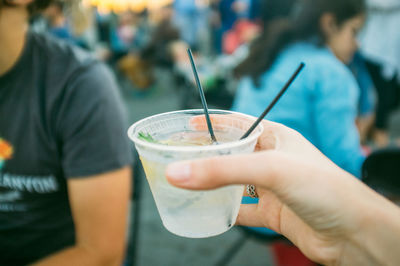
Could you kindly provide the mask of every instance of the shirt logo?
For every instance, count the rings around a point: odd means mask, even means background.
[[[0,170],[1,170],[5,163],[5,161],[11,159],[13,154],[13,148],[10,143],[1,138],[0,139]]]

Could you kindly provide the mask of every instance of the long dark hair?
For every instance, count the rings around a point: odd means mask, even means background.
[[[265,0],[263,11],[263,22],[264,30],[260,37],[255,40],[251,46],[249,55],[234,71],[234,75],[239,78],[245,76],[250,76],[257,85],[259,84],[258,80],[261,75],[271,67],[280,52],[291,43],[301,40],[307,40],[315,36],[321,46],[325,41],[325,37],[320,27],[320,20],[323,15],[327,13],[333,14],[336,20],[336,24],[340,26],[348,20],[366,12],[365,0]],[[274,10],[281,12],[274,14]]]

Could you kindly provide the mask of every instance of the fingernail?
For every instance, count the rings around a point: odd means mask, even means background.
[[[178,182],[184,182],[189,180],[191,175],[191,167],[190,163],[173,163],[167,167],[166,174],[169,178],[170,180]]]

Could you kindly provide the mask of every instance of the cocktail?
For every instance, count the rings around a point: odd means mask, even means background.
[[[144,119],[131,126],[128,132],[129,137],[134,141],[142,163],[158,210],[164,225],[170,232],[180,236],[194,238],[208,237],[220,234],[230,229],[235,223],[243,192],[245,186],[232,186],[209,191],[190,191],[174,187],[167,182],[165,175],[166,166],[171,162],[215,156],[253,152],[258,138],[264,129],[260,126],[247,138],[240,140],[241,137],[253,123],[254,119],[246,115],[228,111],[210,110],[218,143],[212,143],[207,128],[203,110],[187,110],[161,114]]]

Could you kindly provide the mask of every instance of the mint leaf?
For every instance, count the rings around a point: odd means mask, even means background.
[[[144,141],[146,141],[152,143],[157,143],[157,141],[148,133],[139,132],[138,137],[140,139]]]

